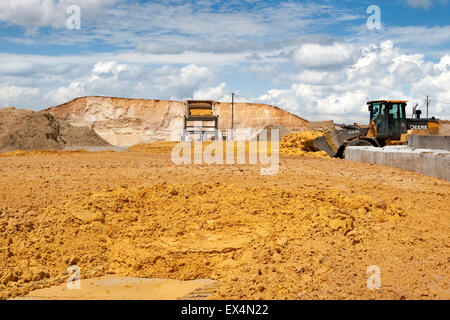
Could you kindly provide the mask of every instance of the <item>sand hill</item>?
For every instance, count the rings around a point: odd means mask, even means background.
[[[65,121],[56,119],[53,115],[47,112],[39,112],[23,109],[17,109],[12,106],[7,108],[0,108],[0,152],[5,152],[17,150],[59,150],[69,147],[108,146],[109,144],[88,127],[76,127]]]
[[[104,139],[114,145],[127,146],[142,142],[148,142],[162,140],[172,140],[182,132],[185,112],[184,101],[133,99],[105,97],[81,97],[60,105],[45,110],[53,115],[58,119],[67,121],[73,126],[87,126],[93,129]],[[303,131],[307,126],[307,120],[301,118],[279,108],[269,105],[250,103],[236,103],[234,117],[235,128],[263,128],[267,125],[280,125],[290,130]],[[219,129],[231,129],[231,103],[218,102],[214,105],[219,116]]]

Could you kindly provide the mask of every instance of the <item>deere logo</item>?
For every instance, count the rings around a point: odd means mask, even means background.
[[[413,125],[412,124],[411,129],[416,130],[424,130],[428,129],[427,125]]]

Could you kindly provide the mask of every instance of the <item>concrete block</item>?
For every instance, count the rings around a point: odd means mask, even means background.
[[[445,150],[450,151],[450,136],[441,136],[431,135],[427,136],[421,135],[408,135],[408,147],[415,149],[432,149]]]
[[[422,149],[415,149],[404,146],[392,146],[381,148],[363,146],[361,147],[346,147],[344,155],[346,160],[350,160],[369,163],[389,166],[406,170],[420,173],[428,176],[441,178],[450,182],[450,152],[444,150]]]

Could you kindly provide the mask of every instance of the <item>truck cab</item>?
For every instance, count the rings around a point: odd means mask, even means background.
[[[406,106],[408,101],[400,100],[378,100],[367,102],[370,113],[370,124],[375,128],[376,134],[376,139],[382,147],[390,141],[397,141],[401,140],[401,135],[407,133]]]

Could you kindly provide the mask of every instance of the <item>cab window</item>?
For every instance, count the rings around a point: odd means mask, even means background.
[[[389,114],[391,118],[395,119],[399,119],[400,117],[400,111],[401,109],[400,104],[398,104],[394,103],[389,111]]]
[[[382,103],[373,103],[372,106],[372,118],[378,118],[380,114],[381,104]]]

